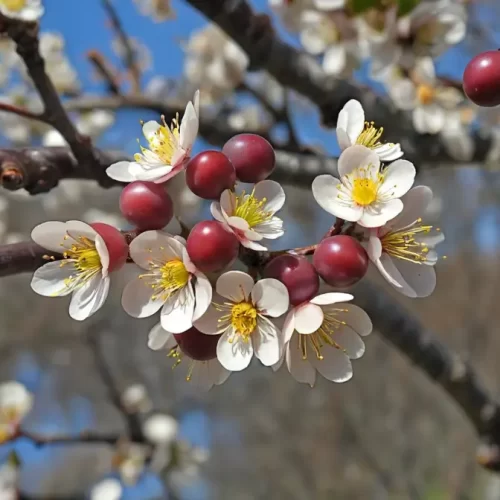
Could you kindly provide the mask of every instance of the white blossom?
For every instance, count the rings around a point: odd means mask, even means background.
[[[0,3],[0,13],[7,17],[17,19],[28,22],[36,22],[42,17],[44,10],[41,0],[2,0]]]
[[[365,114],[362,106],[360,102],[356,100],[349,100],[339,113],[336,131],[339,146],[343,150],[355,144],[359,144],[373,150],[379,156],[381,161],[392,161],[404,156],[399,143],[381,143],[379,139],[381,138],[383,132],[383,128],[377,129],[372,122],[365,122]]]
[[[220,362],[229,371],[241,371],[248,366],[254,354],[266,366],[270,366],[276,363],[280,356],[280,332],[273,319],[282,315],[288,310],[289,298],[287,289],[280,281],[268,278],[260,280],[255,283],[252,277],[245,273],[238,271],[230,271],[220,276],[217,282],[213,301],[208,310],[195,324],[196,328],[206,334],[217,335],[222,334],[217,345],[217,356]]]
[[[129,247],[130,256],[136,264],[147,271],[128,283],[123,290],[122,301],[123,307],[128,314],[137,318],[149,317],[161,309],[161,324],[167,330],[174,333],[181,333],[192,327],[194,321],[204,314],[210,303],[212,296],[212,286],[203,273],[199,272],[189,258],[185,246],[185,241],[179,237],[174,237],[159,231],[147,231],[142,233],[132,241]]]
[[[88,136],[94,139],[99,137],[104,132],[114,123],[115,118],[114,113],[104,110],[94,110],[89,112],[80,114],[79,118],[76,123],[76,126],[80,133]]]
[[[0,384],[0,442],[3,442],[14,436],[21,422],[31,410],[33,406],[33,395],[27,390],[25,386],[15,381],[9,381]]]
[[[370,234],[367,250],[370,259],[376,266],[383,276],[396,290],[409,297],[426,297],[432,293],[436,284],[436,277],[434,267],[438,258],[434,247],[444,240],[444,236],[438,229],[435,234],[430,234],[433,226],[423,224],[422,217],[433,196],[431,189],[425,186],[419,186],[412,189],[402,198],[404,209],[397,217],[382,227],[370,230]]]
[[[59,254],[63,253],[64,259],[50,261],[36,270],[31,281],[31,287],[38,294],[51,297],[64,296],[72,294],[69,310],[70,316],[76,320],[84,320],[99,310],[105,302],[109,291],[110,281],[109,273],[110,257],[108,249],[104,240],[92,227],[80,221],[73,221],[63,222],[51,221],[40,224],[33,229],[31,236],[35,242],[49,251]]]
[[[235,235],[243,246],[255,250],[264,250],[268,249],[257,242],[263,239],[276,239],[284,234],[282,220],[274,214],[283,207],[285,200],[285,194],[279,183],[269,180],[265,180],[257,183],[249,195],[244,191],[238,195],[229,188],[222,193],[220,202],[213,202],[211,206],[211,213],[215,219],[225,224]]]
[[[198,133],[199,123],[199,92],[197,91],[194,97],[194,101],[187,104],[181,123],[177,117],[172,123],[171,128],[167,125],[164,119],[162,124],[155,121],[149,121],[143,124],[142,130],[150,149],[141,146],[141,152],[134,155],[134,162],[122,161],[113,164],[105,170],[109,177],[122,182],[131,182],[136,180],[151,181],[158,183],[163,183],[176,175],[185,168],[186,163],[190,156],[193,145]]]
[[[230,374],[230,371],[223,367],[217,358],[206,360],[197,360],[193,359],[178,348],[176,339],[172,333],[162,328],[161,323],[157,323],[151,330],[149,334],[148,345],[152,350],[164,350],[168,351],[168,356],[176,360],[174,367],[186,359],[188,364],[186,380],[191,383],[200,390],[207,391],[211,389],[214,385],[220,385],[226,381]]]
[[[417,132],[422,133],[436,134],[440,132],[446,127],[450,126],[447,122],[454,117],[447,112],[454,110],[463,100],[463,95],[457,89],[440,85],[435,73],[433,61],[429,58],[422,58],[417,61],[412,75],[413,79],[394,76],[388,83],[388,91],[394,102],[399,109],[412,111],[413,124]]]
[[[385,168],[380,169],[380,159],[376,152],[360,145],[354,145],[343,151],[339,158],[338,165],[339,180],[330,175],[321,175],[315,178],[312,185],[313,195],[320,206],[325,210],[335,216],[348,221],[355,222],[366,227],[379,227],[396,216],[403,210],[403,204],[400,198],[412,187],[416,173],[414,165],[408,161],[400,159],[395,161]]]
[[[121,396],[121,401],[126,410],[131,413],[135,413],[139,412],[144,413],[150,411],[152,408],[152,402],[147,391],[146,387],[142,384],[134,384],[127,387]]]
[[[92,489],[90,493],[90,500],[120,500],[122,493],[123,489],[121,483],[116,479],[109,478],[101,481],[95,485]]]
[[[150,17],[156,22],[162,22],[171,19],[175,18],[175,13],[171,4],[171,0],[133,0],[142,15]]]
[[[147,440],[154,444],[163,445],[172,443],[177,437],[179,429],[179,425],[176,419],[170,415],[162,414],[156,414],[149,417],[143,424],[143,432]]]
[[[151,69],[153,58],[150,49],[140,40],[134,37],[128,37],[128,40],[133,53],[135,61],[137,62],[142,72]],[[112,40],[112,49],[116,56],[123,60],[126,58],[127,50],[121,38],[118,37]]]
[[[344,304],[354,298],[351,294],[331,292],[319,295],[309,301],[292,308],[286,317],[283,328],[283,340],[285,347],[283,356],[273,369],[278,369],[285,358],[289,372],[298,382],[307,383],[312,387],[315,383],[317,370],[324,378],[334,382],[345,382],[352,378],[353,373],[351,359],[359,359],[365,352],[365,345],[360,336],[365,336],[370,334],[372,330],[372,324],[367,314],[360,308],[352,304]]]
[[[18,500],[19,496],[18,492],[19,476],[19,466],[15,463],[16,459],[9,458],[5,463],[0,466],[0,500]]]

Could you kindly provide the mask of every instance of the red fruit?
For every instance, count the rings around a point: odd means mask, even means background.
[[[475,57],[468,63],[463,76],[463,89],[468,98],[477,105],[485,107],[491,107],[500,105],[500,51],[488,51],[480,54]]]
[[[236,175],[239,180],[243,182],[254,183],[266,179],[271,173],[275,166],[275,153],[273,148],[269,142],[261,136],[253,134],[240,134],[231,138],[223,147],[222,151],[231,161],[236,171]]]
[[[366,274],[369,262],[368,256],[365,250],[358,241],[349,236],[343,235],[338,235],[324,239],[317,247],[313,257],[313,264],[317,272],[325,282],[332,286],[343,288],[350,286],[357,282]]]
[[[221,335],[208,335],[202,333],[194,327],[180,334],[173,334],[181,351],[194,360],[203,361],[207,361],[216,358],[216,350],[218,341]]]
[[[173,216],[173,204],[171,199],[164,186],[146,181],[135,181],[125,186],[122,191],[119,202],[120,209],[124,217],[141,231],[161,229],[169,223]]]
[[[129,248],[124,236],[119,230],[114,227],[104,223],[97,222],[89,225],[104,239],[109,255],[109,264],[108,271],[111,272],[119,269],[126,263],[128,255]]]
[[[192,158],[188,163],[186,169],[186,183],[193,193],[200,197],[205,199],[218,200],[224,190],[233,188],[236,181],[236,177],[235,170],[231,162],[224,153],[216,151],[205,151]]]
[[[286,254],[277,257],[270,261],[264,269],[264,276],[267,278],[274,278],[282,282],[286,287],[288,291],[291,304],[295,306],[311,299],[317,294],[320,282],[319,277],[313,266],[305,257]]]
[[[238,254],[239,248],[239,242],[235,235],[226,229],[219,221],[201,221],[193,227],[187,239],[187,251],[191,260],[200,271],[205,272],[209,272],[220,271],[234,261]]]

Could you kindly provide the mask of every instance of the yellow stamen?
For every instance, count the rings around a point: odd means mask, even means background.
[[[434,88],[429,85],[425,84],[422,84],[418,86],[417,91],[417,97],[421,104],[426,105],[431,104],[433,101],[435,97],[436,92]]]
[[[352,198],[358,205],[365,206],[369,205],[374,202],[377,198],[378,189],[380,184],[372,179],[366,178],[358,178],[353,180]]]
[[[241,336],[244,341],[248,341],[251,335],[255,329],[257,324],[257,318],[258,314],[256,309],[251,302],[243,301],[232,306],[230,315],[231,315],[230,321],[235,332]]]
[[[152,300],[160,299],[165,301],[174,293],[185,287],[189,281],[190,275],[181,259],[173,259],[166,262],[158,263],[151,259],[150,266],[152,273],[140,275],[141,279],[146,278],[151,283],[149,283],[153,291]]]
[[[102,266],[100,257],[95,246],[95,242],[85,236],[76,237],[68,233],[64,237],[64,242],[60,244],[65,249],[63,253],[64,260],[61,261],[60,266],[62,267],[70,263],[74,266],[76,273],[65,279],[64,283],[67,288],[75,289],[80,287],[102,270]],[[73,240],[69,249],[66,245],[69,240]]]
[[[304,360],[308,359],[308,345],[318,360],[323,360],[322,349],[325,345],[338,349],[344,352],[346,351],[334,340],[335,332],[339,330],[342,326],[346,325],[346,322],[338,318],[340,314],[348,312],[348,309],[332,308],[324,311],[324,319],[322,325],[316,331],[311,334],[298,334],[298,348],[301,352],[302,358]]]
[[[26,7],[26,0],[0,0],[0,4],[4,6],[7,9],[13,12],[18,12],[22,10],[22,9]]]
[[[415,222],[408,226],[399,230],[389,232],[380,238],[383,250],[388,254],[393,257],[411,262],[420,264],[425,263],[428,259],[429,247],[424,243],[417,241],[416,236],[420,234],[428,234],[434,227],[430,225],[422,225],[422,219],[418,218]]]
[[[179,141],[180,129],[179,115],[177,114],[169,127],[166,122],[164,116],[161,117],[162,121],[162,125],[158,129],[148,140],[150,150],[154,153],[167,165],[171,165],[173,157],[179,146],[178,141]],[[137,153],[134,156],[134,160],[140,163],[148,153],[148,150],[140,145],[141,153],[143,154]]]
[[[236,197],[235,204],[234,215],[243,219],[252,227],[256,226],[271,219],[273,214],[269,211],[265,211],[264,207],[267,201],[266,197],[260,200],[255,198],[254,191],[248,195],[243,191],[240,195]]]
[[[356,144],[362,145],[371,149],[372,149],[381,145],[380,139],[384,131],[383,127],[377,129],[374,125],[374,122],[365,122],[364,128],[363,130],[356,140]]]

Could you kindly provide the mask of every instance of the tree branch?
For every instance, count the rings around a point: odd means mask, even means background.
[[[94,66],[101,77],[107,84],[108,91],[112,94],[117,95],[121,94],[119,81],[109,62],[105,58],[98,50],[92,50],[88,52],[87,56],[89,60]]]
[[[118,37],[123,47],[125,55],[124,60],[125,65],[130,74],[133,93],[139,93],[141,89],[141,70],[138,64],[135,52],[129,37],[124,29],[121,21],[115,8],[110,0],[102,0],[103,7],[104,7],[111,22],[112,26]]]
[[[275,31],[268,15],[254,13],[247,0],[185,0],[191,5],[220,27],[235,41],[242,47],[249,57],[251,69],[265,69],[281,84],[292,89],[306,97],[320,109],[324,125],[335,127],[338,114],[346,102],[351,99],[357,99],[362,103],[368,119],[384,126],[384,138],[393,142],[400,142],[407,158],[417,163],[454,160],[447,152],[439,135],[419,134],[414,130],[410,113],[396,110],[386,99],[376,95],[372,90],[359,87],[347,80],[339,80],[326,74],[315,58],[281,40]],[[485,159],[491,145],[491,138],[475,134],[473,138],[475,143],[475,153],[473,161],[481,161]]]

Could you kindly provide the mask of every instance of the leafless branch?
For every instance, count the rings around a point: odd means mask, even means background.
[[[96,50],[92,50],[88,52],[87,56],[89,60],[94,66],[98,73],[107,84],[108,89],[109,93],[116,95],[120,94],[120,86],[116,71],[114,71],[110,64],[100,52]]]
[[[8,103],[0,102],[0,111],[8,113],[17,115],[21,117],[39,121],[46,122],[45,118],[44,118],[43,114],[35,113],[21,107]]]
[[[115,8],[111,0],[102,0],[103,7],[106,11],[112,26],[118,37],[123,47],[125,56],[124,61],[126,67],[129,72],[131,79],[133,93],[139,93],[141,89],[141,70],[137,60],[135,52],[130,39],[126,32]]]

